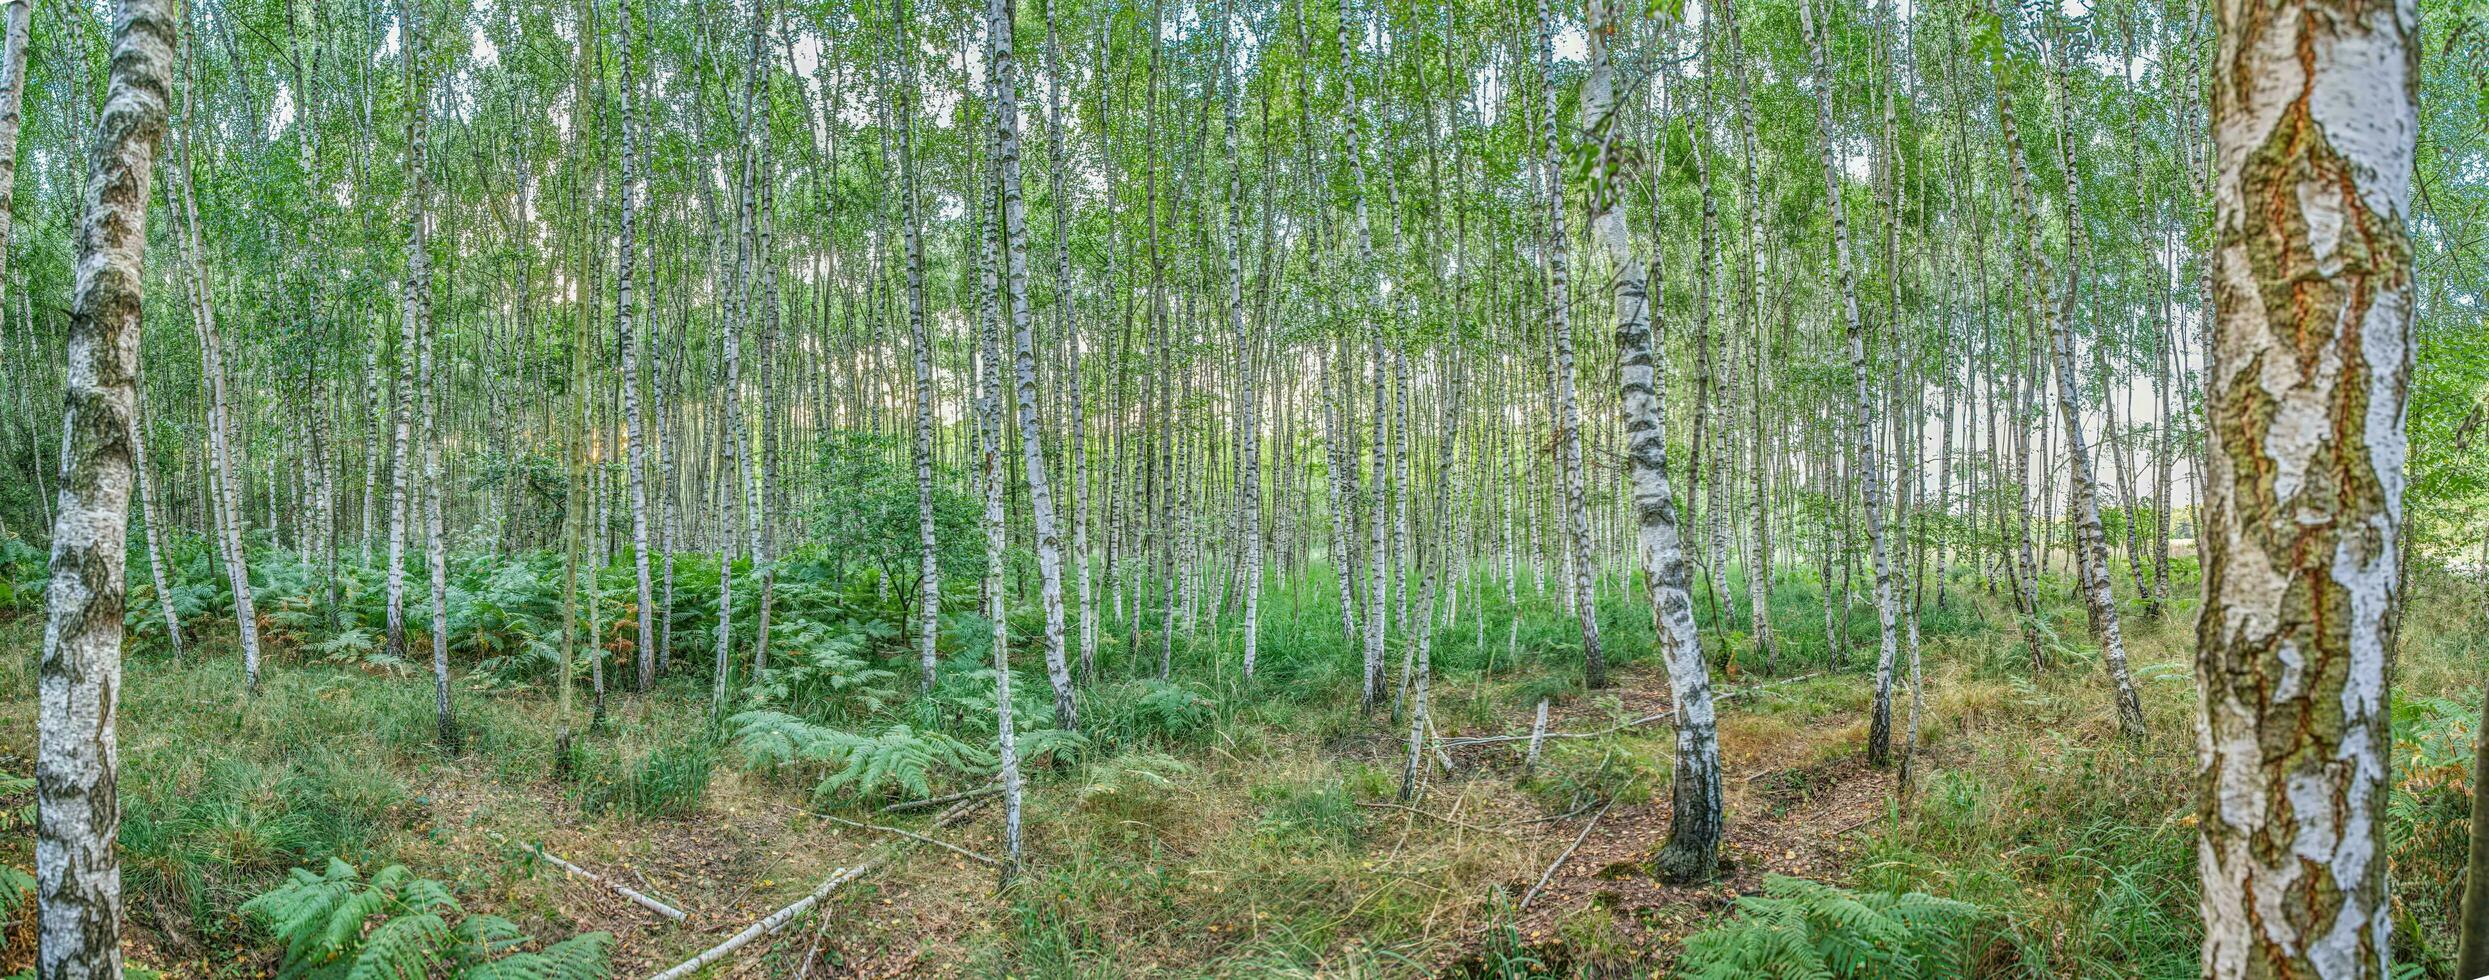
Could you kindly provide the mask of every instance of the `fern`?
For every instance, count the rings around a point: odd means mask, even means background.
[[[1680,965],[1682,975],[1699,980],[1768,977],[1814,980],[1948,978],[1972,976],[1989,949],[1994,914],[1976,905],[1915,893],[1856,892],[1802,879],[1774,876],[1766,878],[1764,895],[1741,898],[1731,921],[1688,938]]]
[[[514,951],[526,938],[515,925],[500,917],[467,914],[446,886],[393,864],[365,879],[352,865],[333,857],[323,873],[294,868],[285,882],[243,904],[242,912],[262,924],[284,946],[279,980],[425,980],[442,974],[460,980],[509,977],[518,980],[599,980],[609,974],[610,935],[585,933],[533,953]]]
[[[741,713],[728,720],[737,727],[735,742],[748,763],[776,765],[810,761],[833,769],[815,788],[816,795],[824,797],[847,795],[857,798],[892,795],[901,791],[917,796],[932,795],[931,782],[937,770],[980,770],[997,764],[993,758],[971,745],[937,731],[920,731],[905,724],[893,724],[870,736],[823,727],[782,712],[761,710]]]
[[[608,934],[597,932],[579,935],[547,947],[540,952],[515,954],[461,971],[462,980],[600,980],[610,975],[609,959],[614,938]]]
[[[1015,747],[1020,762],[1030,765],[1053,762],[1066,763],[1076,762],[1086,751],[1091,743],[1083,734],[1052,728],[1041,728],[1018,732]]]
[[[897,673],[873,666],[863,655],[870,633],[853,627],[837,630],[816,620],[795,620],[784,629],[772,630],[772,644],[777,648],[772,667],[754,685],[757,702],[794,710],[801,708],[816,712],[816,717],[867,716],[881,712],[900,697],[892,685]]]
[[[1217,718],[1219,702],[1193,687],[1168,681],[1147,679],[1116,686],[1091,699],[1095,721],[1091,728],[1118,743],[1166,744],[1187,741],[1207,731]]]

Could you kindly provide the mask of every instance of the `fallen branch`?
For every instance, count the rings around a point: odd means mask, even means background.
[[[1561,814],[1540,817],[1522,821],[1522,825],[1532,825],[1540,823],[1559,822],[1571,819],[1578,816],[1600,802],[1597,798],[1593,797],[1571,810]]]
[[[687,914],[651,896],[600,876],[547,851],[539,844],[520,845],[536,856],[576,876],[614,891],[630,901],[677,923],[686,922]],[[508,840],[495,832],[494,837],[508,844]]]
[[[941,848],[992,867],[1000,867],[1002,863],[998,859],[954,845],[944,841],[900,828],[853,820],[825,813],[789,806],[788,809],[842,825],[892,834]]]
[[[1519,910],[1526,910],[1534,899],[1550,882],[1557,872],[1579,848],[1614,802],[1612,797],[1591,819],[1572,843],[1546,870],[1536,884],[1524,897],[1519,906]]]
[[[708,966],[722,961],[744,946],[764,936],[772,934],[817,905],[839,888],[879,869],[905,853],[913,843],[901,842],[859,865],[839,870],[804,897],[754,923],[720,943],[671,968],[651,976],[650,980],[680,980]],[[970,794],[973,798],[963,799],[935,820],[935,828],[953,826],[979,807],[985,794]]]
[[[1529,740],[1534,746],[1546,739],[1566,739],[1595,738],[1674,718],[1677,709],[1672,709],[1644,716],[1599,730],[1587,732],[1550,732],[1443,739],[1440,744],[1446,749]],[[1715,703],[1731,700],[1759,691],[1821,676],[1821,671],[1762,684],[1752,685],[1724,692],[1714,698]]]
[[[1438,814],[1416,807],[1391,802],[1369,801],[1357,801],[1358,806],[1370,808],[1384,808],[1401,810],[1426,817],[1461,828],[1486,833],[1491,833],[1509,836],[1510,832],[1500,829],[1480,826]]]
[[[977,789],[934,798],[896,803],[883,807],[879,812],[886,813],[895,813],[975,799],[1000,793],[1003,787],[997,784]]]

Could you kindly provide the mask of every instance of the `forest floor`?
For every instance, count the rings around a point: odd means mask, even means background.
[[[927,811],[882,815],[876,805],[814,801],[809,777],[711,750],[702,682],[672,677],[651,695],[615,697],[608,729],[584,738],[571,774],[553,771],[558,716],[541,690],[463,687],[468,751],[446,758],[433,746],[429,687],[420,677],[271,650],[264,690],[245,705],[231,657],[212,646],[180,664],[150,652],[130,659],[122,705],[124,864],[132,960],[187,978],[271,975],[275,950],[237,908],[288,869],[341,856],[367,869],[398,862],[545,940],[596,929],[616,935],[616,975],[647,976],[800,898],[837,870],[897,849],[906,853],[706,975],[722,977],[1665,976],[1689,935],[1722,922],[1771,875],[1944,895],[1989,908],[2025,973],[2058,976],[2193,975],[2191,609],[2130,631],[2153,737],[2141,744],[2118,740],[2096,654],[2060,649],[2060,667],[2034,682],[2021,649],[1990,613],[1928,635],[1928,697],[1912,797],[1896,804],[1893,772],[1863,762],[1870,675],[1815,663],[1723,682],[1720,722],[1728,814],[1724,877],[1702,886],[1666,886],[1642,870],[1665,838],[1673,731],[1665,721],[1620,727],[1672,707],[1655,666],[1628,654],[1610,690],[1583,692],[1556,651],[1500,670],[1446,670],[1433,687],[1441,736],[1526,734],[1539,698],[1550,700],[1549,731],[1600,735],[1552,740],[1527,773],[1519,740],[1452,750],[1411,805],[1398,801],[1407,723],[1356,711],[1352,673],[1291,696],[1219,687],[1217,721],[1189,737],[1131,741],[1030,772],[1025,873],[1005,891],[980,862],[816,814],[906,828],[988,856],[1001,852],[999,806],[942,830]],[[2397,906],[2403,959],[2429,962],[2456,878],[2479,637],[2440,625],[2465,622],[2461,595],[2449,589],[2415,612],[2397,680]],[[23,616],[0,629],[0,777],[31,776],[34,657],[41,625]],[[0,863],[30,867],[31,788],[0,781]],[[534,846],[690,913],[679,925],[531,855]],[[23,944],[0,947],[0,973],[23,964]],[[2080,612],[2059,609],[2056,627],[2079,634]],[[1907,725],[1908,699],[1897,694],[1896,735]]]

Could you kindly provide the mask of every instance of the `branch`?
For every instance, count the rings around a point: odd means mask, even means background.
[[[861,864],[837,871],[806,896],[754,923],[722,942],[671,968],[651,976],[649,980],[681,980],[708,966],[722,961],[744,946],[764,936],[772,934],[825,899],[840,887],[880,868],[905,853],[911,844],[899,843]],[[983,795],[975,799],[963,800],[942,814],[933,825],[938,828],[954,825],[981,806]]]
[[[644,893],[602,877],[545,850],[541,844],[530,843],[521,846],[536,856],[576,876],[614,891],[627,899],[679,924],[687,921],[686,913]],[[493,833],[496,839],[508,843],[499,833]]]
[[[1572,843],[1546,870],[1536,884],[1524,897],[1519,906],[1519,910],[1526,910],[1534,899],[1550,882],[1559,869],[1571,858],[1615,801],[1612,797],[1591,819]]]
[[[1644,716],[1600,730],[1587,732],[1555,732],[1456,738],[1441,740],[1444,748],[1456,748],[1536,739],[1581,738],[1594,738],[1669,719],[1675,716],[1677,709],[1672,709]],[[1752,685],[1721,693],[1714,698],[1715,703],[1731,700],[1757,691],[1786,685],[1822,676],[1822,671],[1756,685]]]
[[[1000,868],[1001,862],[995,858],[954,845],[944,841],[900,828],[852,820],[834,815],[788,806],[786,808],[820,819],[831,821],[842,825],[888,833],[938,847],[987,865]]]

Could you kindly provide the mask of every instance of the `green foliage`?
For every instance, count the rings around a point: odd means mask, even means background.
[[[2392,706],[2394,785],[2387,799],[2388,849],[2396,891],[2404,910],[2421,928],[2397,937],[2398,943],[2452,950],[2456,938],[2447,926],[2456,918],[2469,851],[2474,759],[2480,709],[2450,698],[2396,698]]]
[[[580,768],[582,782],[578,793],[583,810],[592,815],[623,812],[647,818],[683,817],[698,810],[714,769],[715,751],[704,742],[660,746],[635,763],[618,760],[606,765],[585,765]]]
[[[898,701],[897,672],[875,666],[865,657],[873,634],[848,623],[838,627],[811,620],[799,620],[782,628],[774,625],[771,631],[773,653],[770,667],[754,687],[754,702],[821,719],[869,717]]]
[[[1258,835],[1266,840],[1300,846],[1310,843],[1322,843],[1340,846],[1352,844],[1361,839],[1367,826],[1367,818],[1345,786],[1338,782],[1327,782],[1319,785],[1309,786],[1283,784],[1255,788],[1254,800],[1266,807],[1257,825]]]
[[[829,771],[813,790],[818,797],[882,798],[904,793],[922,797],[930,795],[936,775],[986,769],[996,764],[994,757],[939,731],[921,731],[904,724],[890,724],[875,734],[857,734],[821,726],[782,712],[759,710],[740,713],[728,720],[736,728],[734,743],[749,764],[774,766],[800,762],[817,764]]]
[[[1221,704],[1196,685],[1148,678],[1099,687],[1084,693],[1083,726],[1098,738],[1120,745],[1164,746],[1191,742],[1210,731],[1217,721]]]
[[[1679,967],[1684,976],[1698,980],[1740,980],[1757,977],[1800,978],[1873,978],[1945,980],[1978,976],[1992,954],[1992,913],[1974,905],[1916,893],[1857,892],[1801,879],[1773,876],[1766,878],[1764,894],[1739,898],[1734,916],[1725,923],[1689,937]]]
[[[895,435],[840,430],[824,436],[818,455],[819,479],[840,491],[827,496],[813,513],[813,546],[833,563],[833,578],[842,578],[850,562],[877,570],[884,580],[897,585],[898,598],[912,605],[920,567],[919,506],[915,474],[905,443]],[[970,581],[980,574],[983,559],[982,542],[977,526],[979,504],[962,492],[956,480],[936,478],[933,497],[938,565],[946,581]]]
[[[283,948],[279,980],[413,980],[441,976],[470,980],[597,980],[609,976],[610,934],[586,933],[529,953],[518,949],[528,941],[520,929],[504,918],[467,912],[442,882],[417,876],[402,865],[390,865],[366,879],[346,861],[332,857],[323,873],[294,868],[284,882],[244,904],[240,911],[263,926]]]

